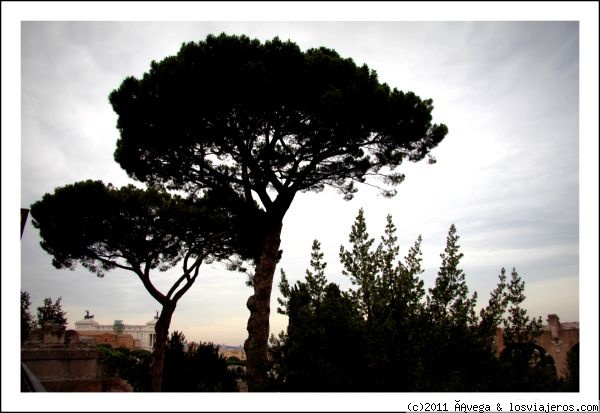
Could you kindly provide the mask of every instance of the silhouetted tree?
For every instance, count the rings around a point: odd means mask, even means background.
[[[290,287],[284,272],[279,286],[283,299],[278,299],[281,306],[278,311],[289,316],[288,332],[280,334],[278,338],[271,337],[271,351],[274,363],[273,372],[274,390],[295,391],[357,391],[362,388],[366,366],[364,350],[364,321],[354,302],[347,293],[342,293],[337,285],[331,283],[325,286],[326,278],[323,271],[326,266],[320,248],[320,243],[315,240],[312,246],[310,269],[306,270],[305,279]]]
[[[527,311],[520,306],[526,298],[524,294],[525,287],[525,283],[513,267],[510,281],[508,285],[507,295],[507,299],[510,304],[508,310],[508,315],[504,322],[504,339],[506,344],[515,343],[532,343],[541,333],[543,324],[541,317],[535,318],[531,318],[527,315]]]
[[[386,218],[385,232],[374,254],[378,262],[373,317],[367,329],[369,346],[370,375],[367,390],[380,391],[389,391],[408,390],[414,385],[419,367],[417,354],[423,343],[420,332],[424,324],[424,308],[422,300],[425,294],[423,281],[418,278],[423,271],[421,267],[421,236],[419,236],[402,261],[399,257],[399,248],[397,244],[396,228],[389,214]]]
[[[453,223],[449,229],[444,252],[440,255],[442,262],[433,286],[426,297],[427,330],[424,334],[424,340],[430,352],[422,357],[423,373],[420,386],[429,391],[484,391],[488,371],[492,371],[490,364],[494,363],[494,354],[483,347],[477,329],[479,322],[475,309],[477,295],[475,291],[469,298],[469,291],[466,281],[466,276],[459,264],[464,254],[460,251],[459,238],[455,225]]]
[[[44,298],[43,305],[37,308],[37,321],[39,326],[43,328],[44,324],[48,322],[54,323],[60,325],[67,325],[66,312],[62,311],[61,296],[52,303],[52,298]]]
[[[392,308],[397,312],[398,318],[409,318],[423,312],[422,300],[425,294],[424,283],[419,277],[424,271],[421,266],[422,258],[421,245],[422,239],[419,235],[413,246],[409,248],[408,254],[404,258],[404,262],[398,259],[399,249],[397,245],[396,228],[392,221],[392,216],[388,215],[385,229],[385,233],[377,250],[377,256],[379,260],[379,270],[381,274],[378,284],[378,301],[389,302],[393,304]]]
[[[445,251],[440,255],[442,259],[442,264],[439,271],[433,288],[429,289],[428,302],[428,309],[435,321],[440,321],[444,320],[450,322],[455,325],[465,325],[473,323],[476,316],[474,311],[477,295],[475,292],[471,298],[468,297],[468,289],[463,270],[458,266],[464,254],[459,251],[460,246],[458,242],[459,237],[456,233],[456,226],[452,224],[448,233]]]
[[[174,331],[169,338],[166,344],[165,357],[165,364],[163,373],[162,392],[179,391],[188,391],[186,390],[192,386],[186,383],[189,379],[186,371],[185,348],[186,342],[185,335],[178,331]]]
[[[42,240],[41,247],[53,256],[53,265],[57,268],[73,269],[77,262],[100,277],[108,270],[121,269],[133,272],[140,280],[152,297],[161,304],[162,310],[155,326],[156,338],[150,364],[151,387],[152,391],[160,391],[164,358],[164,350],[170,323],[178,301],[195,282],[202,262],[226,258],[235,253],[232,227],[234,220],[230,212],[220,204],[231,201],[222,194],[211,193],[202,198],[184,199],[156,188],[138,189],[130,185],[118,189],[98,181],[85,181],[59,188],[52,194],[47,194],[30,208],[34,226],[39,229]],[[165,271],[181,263],[181,274],[165,294],[156,288],[151,279],[151,270]]]
[[[550,391],[559,389],[551,359],[534,342],[540,322],[530,319],[522,308],[524,283],[514,270],[508,283],[505,270],[501,270],[498,284],[492,292],[487,306],[480,311],[480,318],[474,313],[477,294],[469,295],[464,272],[460,267],[461,254],[456,227],[451,225],[437,278],[427,297],[419,276],[423,271],[421,264],[420,235],[403,260],[398,260],[399,250],[392,220],[388,215],[384,235],[376,248],[368,233],[362,209],[352,227],[349,247],[341,247],[340,257],[345,273],[354,283],[350,293],[342,292],[335,283],[319,288],[327,282],[324,273],[315,269],[325,269],[318,242],[313,243],[311,270],[307,270],[305,278],[291,286],[283,269],[280,285],[279,311],[289,317],[288,329],[277,337],[271,337],[273,363],[272,380],[277,390],[296,391]],[[494,341],[497,330],[504,322],[511,337],[522,337],[498,358]],[[320,282],[309,281],[318,273]]]
[[[33,316],[30,311],[31,302],[29,292],[25,291],[21,291],[21,343],[24,343],[27,339],[32,330],[35,328],[35,322]]]
[[[402,92],[378,81],[376,73],[365,65],[360,66],[327,47],[303,51],[293,42],[276,39],[262,43],[244,36],[222,36],[209,35],[204,41],[185,43],[177,54],[152,63],[149,71],[140,78],[128,77],[110,95],[110,101],[118,117],[117,127],[121,131],[114,157],[131,177],[152,184],[156,183],[193,193],[209,188],[235,189],[251,205],[258,199],[263,212],[252,241],[256,266],[252,284],[254,292],[246,304],[249,309],[248,336],[244,346],[248,359],[249,390],[260,390],[267,371],[267,352],[271,289],[279,252],[282,221],[296,194],[305,191],[321,191],[326,185],[336,188],[349,200],[357,190],[355,183],[364,183],[369,176],[383,178],[383,195],[394,196],[393,186],[402,182],[404,176],[394,170],[405,160],[421,161],[447,134],[447,126],[431,124],[432,100],[420,98],[411,92]]]
[[[525,309],[521,305],[526,298],[524,294],[525,283],[513,267],[510,280],[507,287],[508,315],[503,321],[504,327],[504,340],[505,346],[500,359],[509,364],[512,375],[510,381],[514,388],[523,391],[538,391],[558,385],[554,363],[552,359],[543,348],[536,345],[535,340],[542,332],[542,318],[530,318]]]
[[[212,392],[235,391],[234,375],[228,371],[226,359],[219,354],[218,347],[211,343],[193,343],[187,344],[184,333],[174,331],[168,341],[165,359],[165,375],[163,383],[163,392]]]
[[[138,349],[131,350],[123,347],[114,348],[109,344],[99,344],[95,346],[100,353],[100,363],[103,369],[103,374],[107,377],[119,377],[125,379],[133,388],[135,392],[145,392],[150,391],[150,383],[149,366],[151,358],[151,354],[148,350]]]
[[[234,380],[234,373],[228,370],[225,358],[219,354],[219,348],[211,342],[205,342],[189,347],[187,357],[188,362],[191,366],[192,382],[195,386],[192,391],[209,392],[231,392],[236,390],[236,386]]]
[[[349,237],[349,241],[352,245],[352,251],[347,251],[342,245],[340,248],[340,260],[344,267],[343,274],[350,277],[351,283],[357,287],[352,293],[355,301],[359,306],[361,313],[368,321],[372,316],[374,296],[376,287],[376,279],[378,275],[378,267],[379,263],[378,258],[372,249],[374,241],[367,232],[363,209],[361,208],[351,230]]]
[[[504,268],[502,268],[499,276],[499,280],[497,286],[491,293],[488,305],[480,310],[480,320],[478,330],[484,345],[488,348],[490,352],[494,351],[494,341],[497,331],[504,319],[509,302],[506,279],[506,273]]]

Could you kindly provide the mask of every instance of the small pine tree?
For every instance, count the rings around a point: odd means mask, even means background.
[[[499,277],[499,281],[495,289],[491,292],[489,301],[487,306],[480,311],[480,319],[478,331],[485,344],[489,350],[493,349],[494,340],[497,328],[501,325],[507,308],[508,302],[506,275],[505,269],[502,267]]]
[[[504,321],[504,339],[506,344],[515,343],[533,343],[536,338],[541,334],[543,323],[541,317],[535,318],[531,318],[527,315],[527,311],[520,306],[526,298],[524,294],[525,284],[514,267],[511,274],[511,279],[508,285],[507,300],[510,304],[507,317]]]
[[[424,332],[422,340],[425,346],[420,348],[422,368],[418,381],[421,388],[427,391],[463,391],[473,387],[473,377],[480,373],[474,373],[479,360],[474,331],[478,320],[474,309],[477,296],[475,292],[470,298],[465,275],[459,264],[464,254],[460,252],[459,237],[453,223],[449,229],[445,249],[441,256],[442,262],[433,288],[430,288],[426,301],[427,328]]]
[[[397,244],[397,237],[395,236],[396,228],[392,220],[392,216],[388,214],[386,217],[386,223],[384,235],[381,239],[381,242],[377,249],[377,254],[380,261],[379,265],[381,273],[381,278],[377,289],[384,292],[393,290],[394,279],[396,278],[397,270],[396,260],[399,253],[399,248]]]
[[[556,372],[553,362],[547,355],[545,350],[535,344],[535,340],[542,333],[542,318],[531,318],[527,315],[527,311],[521,306],[525,299],[524,290],[526,285],[514,268],[507,288],[508,314],[504,322],[504,340],[505,348],[502,353],[500,359],[509,366],[512,376],[508,384],[514,389],[520,391],[535,391],[555,389],[557,385]]]
[[[461,258],[465,255],[459,251],[460,246],[458,243],[459,237],[456,233],[456,228],[453,223],[449,230],[445,251],[440,255],[442,259],[442,263],[436,279],[434,288],[429,290],[428,305],[434,320],[439,321],[444,319],[450,320],[452,324],[461,325],[473,324],[476,319],[476,315],[474,311],[477,296],[476,293],[470,298],[468,298],[468,288],[465,279],[465,275],[463,271],[459,266]]]
[[[312,271],[309,269],[306,270],[306,277],[305,277],[309,292],[313,301],[318,304],[322,301],[324,294],[327,281],[324,273],[327,263],[323,261],[323,254],[320,249],[321,245],[319,241],[315,239],[312,244],[311,259],[310,264]]]
[[[400,276],[396,287],[397,295],[401,295],[402,300],[407,306],[408,314],[415,315],[421,310],[421,301],[425,294],[424,283],[419,277],[424,271],[421,266],[422,260],[421,244],[422,240],[421,234],[419,235],[413,246],[409,250],[408,254],[404,258],[404,263],[400,263]]]
[[[352,284],[359,288],[352,292],[358,303],[362,314],[368,320],[372,312],[376,283],[376,275],[378,271],[379,261],[377,254],[371,249],[375,239],[369,237],[364,216],[364,210],[361,208],[352,226],[349,241],[352,245],[351,251],[346,250],[342,245],[340,248],[340,260],[344,268],[342,271],[343,274],[350,277]]]
[[[281,279],[278,285],[281,294],[283,298],[277,298],[277,302],[282,307],[278,307],[277,310],[278,313],[284,315],[288,315],[288,306],[291,293],[289,282],[285,272],[282,268],[280,271],[281,275]]]
[[[479,329],[486,334],[495,334],[496,328],[501,325],[508,302],[506,278],[506,270],[502,268],[498,277],[498,284],[490,294],[490,298],[486,307],[482,308],[479,314],[481,320],[479,324]]]

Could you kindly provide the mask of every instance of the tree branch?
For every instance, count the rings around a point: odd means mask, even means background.
[[[147,262],[145,262],[145,267],[143,273],[139,267],[134,269],[134,271],[138,276],[146,289],[160,304],[165,305],[168,301],[167,297],[160,292],[152,283],[150,279],[149,273],[150,269],[150,264]]]
[[[188,291],[195,281],[198,275],[200,266],[202,262],[203,258],[199,256],[194,263],[190,269],[194,269],[194,274],[190,279],[187,271],[185,275],[187,279],[187,283],[176,293],[172,299],[172,302],[175,303]]]

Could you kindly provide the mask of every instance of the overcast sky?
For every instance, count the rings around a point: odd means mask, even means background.
[[[514,266],[527,284],[525,307],[533,317],[557,313],[562,322],[580,320],[583,300],[578,293],[595,273],[585,273],[580,264],[580,232],[598,208],[580,208],[580,194],[598,189],[582,186],[580,151],[583,140],[579,119],[580,27],[578,21],[458,22],[216,22],[35,22],[21,24],[21,164],[14,169],[13,179],[20,175],[20,205],[26,208],[56,187],[87,179],[98,179],[120,186],[133,182],[112,158],[118,133],[108,95],[127,75],[142,76],[151,62],[176,53],[183,42],[203,40],[210,33],[244,34],[263,41],[277,36],[295,41],[303,50],[324,45],[377,71],[380,82],[434,100],[433,122],[447,124],[450,133],[432,153],[439,162],[402,165],[407,178],[393,199],[384,199],[373,188],[363,187],[349,203],[333,190],[298,195],[284,220],[281,248],[284,252],[275,276],[271,310],[271,332],[276,334],[287,326],[287,318],[276,314],[280,268],[284,268],[291,282],[302,278],[310,259],[311,240],[320,239],[327,263],[327,278],[347,290],[351,283],[342,275],[338,257],[340,245],[347,245],[349,231],[360,207],[364,208],[370,235],[381,237],[387,213],[393,216],[403,257],[419,234],[423,236],[424,279],[427,289],[434,283],[450,224],[456,224],[464,257],[461,263],[471,292],[478,291],[479,306],[485,305],[503,266],[509,272]],[[45,297],[62,297],[70,327],[89,310],[100,323],[111,324],[118,319],[127,324],[145,324],[160,308],[133,274],[115,269],[101,279],[79,266],[75,271],[54,269],[50,256],[41,249],[39,234],[28,219],[21,241],[20,290],[29,291],[34,311]],[[219,263],[204,266],[196,283],[180,301],[169,331],[180,330],[191,340],[238,345],[245,341],[248,314],[245,303],[251,293],[242,274],[227,272]],[[155,279],[165,292],[172,279],[160,273]],[[597,311],[597,288],[585,302]],[[592,160],[597,174],[597,152]]]

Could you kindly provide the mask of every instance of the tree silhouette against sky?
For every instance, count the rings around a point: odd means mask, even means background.
[[[426,158],[447,134],[446,125],[431,124],[432,100],[420,98],[412,92],[403,92],[378,81],[377,74],[365,65],[357,66],[352,59],[340,57],[336,51],[322,47],[303,52],[294,42],[277,39],[264,42],[246,37],[223,34],[184,44],[176,55],[152,62],[150,70],[140,78],[128,77],[110,95],[110,102],[118,117],[119,137],[114,158],[133,179],[195,194],[209,189],[222,188],[236,191],[250,205],[257,203],[264,213],[249,241],[254,247],[255,270],[253,280],[254,293],[248,300],[248,338],[244,345],[248,360],[247,369],[250,390],[261,390],[266,374],[271,289],[278,257],[283,219],[298,192],[322,191],[326,185],[338,189],[345,199],[351,199],[359,184],[377,186],[385,196],[394,196],[394,186],[401,183],[405,176],[395,169],[406,160],[416,162]]]
[[[145,288],[162,307],[155,326],[156,337],[150,362],[150,385],[152,391],[161,391],[165,349],[168,336],[168,330],[179,299],[187,292],[197,279],[202,262],[228,258],[235,254],[234,217],[219,205],[227,203],[225,198],[208,195],[200,199],[183,199],[156,188],[144,190],[129,186],[116,188],[98,181],[89,180],[57,188],[53,194],[47,194],[31,207],[33,225],[40,230],[42,248],[53,256],[53,265],[57,268],[73,269],[76,264],[80,264],[100,277],[107,271],[117,268],[133,272],[141,281]],[[181,262],[181,272],[166,294],[155,286],[156,273],[176,267]]]

